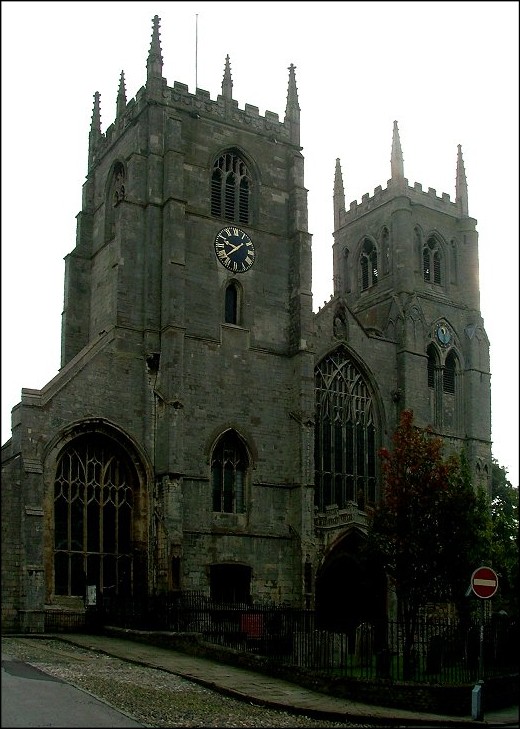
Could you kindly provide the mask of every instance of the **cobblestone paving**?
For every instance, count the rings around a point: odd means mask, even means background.
[[[77,687],[85,690],[148,727],[313,727],[320,729],[339,727],[366,727],[371,726],[345,722],[337,723],[259,706],[228,697],[168,672],[137,665],[93,651],[70,645],[57,640],[38,638],[3,638],[2,643],[3,651]]]

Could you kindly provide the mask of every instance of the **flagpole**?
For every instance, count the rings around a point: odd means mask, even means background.
[[[195,92],[196,92],[198,85],[197,71],[198,63],[197,64],[198,58],[198,14],[196,14],[196,18],[195,47]]]

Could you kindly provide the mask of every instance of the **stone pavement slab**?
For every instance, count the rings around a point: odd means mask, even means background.
[[[110,655],[128,661],[167,671],[229,695],[273,708],[301,713],[318,718],[355,722],[363,722],[385,726],[418,727],[518,727],[518,706],[484,715],[484,721],[475,721],[469,717],[454,717],[365,704],[311,690],[278,678],[257,673],[249,669],[232,666],[205,658],[193,656],[170,648],[163,648],[128,639],[102,635],[72,634],[59,633],[47,636]]]

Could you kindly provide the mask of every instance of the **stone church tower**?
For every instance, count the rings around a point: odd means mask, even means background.
[[[213,101],[208,92],[176,82],[170,88],[163,76],[158,16],[154,17],[145,86],[128,102],[122,72],[114,124],[102,133],[100,95],[95,93],[88,152],[88,168],[74,248],[66,258],[61,370],[41,391],[25,389],[12,414],[12,437],[2,448],[2,618],[5,629],[43,631],[46,611],[81,606],[86,584],[109,596],[198,590],[220,601],[268,600],[300,607],[318,607],[331,624],[347,611],[351,622],[387,611],[385,576],[361,568],[357,557],[366,525],[365,504],[376,501],[380,493],[378,448],[388,444],[402,408],[413,408],[418,425],[432,424],[451,448],[467,450],[475,478],[486,484],[491,463],[489,346],[480,315],[476,221],[468,216],[467,185],[459,147],[455,203],[405,179],[398,130],[395,124],[389,185],[346,207],[339,159],[334,180],[334,294],[317,314],[312,313],[311,248],[300,142],[300,113],[294,66],[290,65],[285,118],[248,104],[241,110],[233,97],[230,59],[226,56],[221,92]],[[344,569],[352,576],[345,586]]]

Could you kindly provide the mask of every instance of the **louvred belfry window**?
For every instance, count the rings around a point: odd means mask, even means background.
[[[432,282],[436,284],[441,284],[441,254],[439,245],[434,237],[430,237],[423,249],[423,276],[425,281]]]
[[[360,259],[361,273],[361,289],[364,290],[377,284],[378,280],[378,262],[377,249],[374,243],[368,239],[365,239],[362,250]]]
[[[250,223],[250,207],[251,177],[244,161],[236,152],[230,151],[221,155],[214,163],[211,180],[211,215],[244,224]]]
[[[443,372],[443,389],[445,393],[451,394],[455,394],[455,387],[456,365],[456,358],[453,352],[450,352],[447,356]]]

